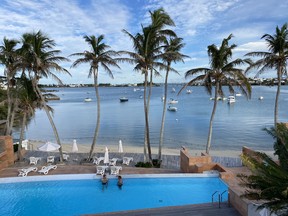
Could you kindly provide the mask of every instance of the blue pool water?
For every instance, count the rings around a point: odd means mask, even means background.
[[[116,179],[110,179],[108,187],[106,188],[102,186],[99,179],[85,180],[40,181],[28,182],[8,183],[0,184],[0,190],[1,198],[0,207],[1,211],[0,215],[19,215],[23,216],[34,215],[58,215],[65,216],[119,211],[161,207],[168,206],[177,206],[191,204],[207,203],[211,202],[211,195],[216,191],[222,192],[227,190],[227,186],[222,180],[217,177],[203,177],[199,178],[183,177],[175,178],[124,178],[124,184],[121,190],[116,185]],[[223,200],[227,201],[227,193],[224,193]]]

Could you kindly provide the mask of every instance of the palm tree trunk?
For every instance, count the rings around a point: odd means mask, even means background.
[[[98,69],[94,69],[93,74],[94,72],[94,85],[97,101],[97,115],[96,126],[95,130],[92,144],[90,150],[88,159],[89,161],[92,157],[93,152],[95,147],[97,138],[99,133],[100,123],[100,99],[98,87]]]
[[[152,162],[152,158],[150,142],[149,131],[149,124],[148,115],[147,98],[147,79],[148,73],[147,75],[148,70],[145,71],[145,75],[144,92],[144,105],[145,121],[145,136],[147,140],[147,146],[148,152],[149,162]]]
[[[212,135],[213,127],[213,122],[216,111],[217,105],[217,99],[218,95],[219,83],[216,83],[215,90],[214,102],[213,109],[211,115],[209,126],[208,138],[206,148],[206,152],[208,155],[210,150],[211,144]]]
[[[11,120],[11,113],[12,105],[10,86],[10,79],[8,75],[8,74],[6,75],[7,79],[7,104],[8,108],[7,113],[6,126],[5,131],[5,135],[11,135],[10,129],[11,127],[10,128]]]
[[[33,79],[33,83],[32,83],[36,91],[36,93],[40,98],[41,102],[43,105],[45,111],[50,123],[54,133],[55,138],[57,142],[60,146],[59,150],[60,156],[60,162],[63,162],[63,156],[62,147],[59,136],[58,132],[52,117],[50,113],[45,100],[37,84],[37,81]]]
[[[280,94],[281,84],[281,67],[279,67],[277,74],[278,82],[276,96],[275,100],[274,113],[274,126],[275,130],[277,130],[278,116],[278,107]]]
[[[17,107],[18,107],[18,100],[15,100],[14,98],[14,103],[11,104],[13,104],[12,109],[10,115],[11,115],[10,120],[8,131],[9,131],[9,135],[12,135],[12,130],[14,125],[14,121]]]
[[[165,85],[164,92],[164,97],[163,106],[162,117],[160,133],[159,147],[158,152],[158,161],[161,162],[162,156],[162,148],[163,144],[164,130],[166,115],[167,98],[168,84],[168,77],[170,65],[170,63],[168,63],[168,67],[166,73],[164,87]]]
[[[24,112],[22,120],[22,125],[20,135],[18,147],[18,157],[19,161],[22,161],[23,157],[21,153],[22,146],[22,142],[24,137],[25,125],[26,127],[27,114],[28,113]]]

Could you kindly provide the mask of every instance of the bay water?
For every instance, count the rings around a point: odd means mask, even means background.
[[[236,97],[236,102],[230,105],[225,101],[219,101],[214,121],[211,150],[241,150],[242,146],[247,146],[257,150],[273,150],[273,139],[262,128],[272,128],[274,119],[274,104],[277,86],[253,86],[251,100],[247,100],[244,96]],[[143,146],[145,124],[144,119],[143,88],[127,87],[100,87],[101,116],[99,136],[96,144],[105,145],[117,145],[121,138],[123,145],[136,146]],[[190,87],[192,93],[187,95],[185,89],[179,96],[177,94],[182,85],[170,85],[168,99],[173,98],[178,100],[177,112],[167,111],[166,115],[164,139],[164,147],[171,148],[179,148],[184,145],[190,149],[197,149],[204,150],[206,145],[210,118],[213,105],[213,101],[202,86]],[[94,88],[84,87],[80,88],[53,88],[57,92],[52,92],[61,98],[55,101],[49,101],[48,105],[54,109],[53,117],[62,143],[72,143],[72,139],[76,139],[79,145],[91,145],[96,124],[96,107],[97,103]],[[162,98],[164,91],[163,85],[159,87],[153,87],[150,105],[150,112],[149,116],[151,145],[157,147],[159,143],[159,138],[163,105]],[[44,110],[38,110],[34,118],[30,121],[25,135],[27,139],[41,141],[55,141],[54,134]],[[279,121],[287,122],[288,116],[287,110],[288,102],[288,86],[282,86],[279,107]],[[125,96],[130,100],[121,104],[119,97]],[[91,97],[92,102],[83,102],[86,97]],[[170,92],[172,88],[176,89],[175,93]],[[230,95],[226,89],[226,98]],[[264,100],[258,100],[261,95]],[[19,130],[14,137],[19,135]]]

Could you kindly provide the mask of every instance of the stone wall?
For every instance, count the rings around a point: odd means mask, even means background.
[[[13,140],[11,136],[0,136],[0,151],[1,149],[0,156],[0,169],[3,169],[14,164],[14,153],[13,144]]]

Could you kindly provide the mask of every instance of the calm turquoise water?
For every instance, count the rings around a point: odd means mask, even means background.
[[[124,179],[124,184],[121,190],[116,186],[116,179],[110,179],[109,184],[107,188],[103,188],[99,180],[86,180],[52,181],[0,184],[1,200],[0,205],[1,215],[26,216],[34,215],[67,216],[118,211],[169,206],[175,206],[191,204],[207,203],[211,202],[211,195],[217,190],[221,192],[227,190],[227,186],[218,178],[180,178],[160,178]],[[227,201],[227,193],[223,193],[223,201]]]
[[[262,150],[272,150],[273,144],[273,139],[262,130],[265,126],[269,128],[273,125],[273,115],[276,87],[254,86],[251,100],[247,101],[244,97],[236,97],[236,104],[228,105],[227,101],[223,102],[219,101],[214,123],[212,143],[212,149],[217,150],[221,149],[234,150],[240,150],[243,145]],[[98,144],[104,145],[118,145],[118,140],[122,139],[124,145],[131,145],[142,146],[144,138],[144,115],[143,100],[139,97],[143,95],[143,91],[133,91],[133,87],[111,87],[107,88],[100,88],[101,104],[101,123]],[[176,93],[169,92],[169,96],[179,100],[177,112],[167,112],[166,119],[164,143],[165,147],[179,148],[183,145],[190,148],[201,149],[205,149],[207,137],[209,122],[213,104],[203,87],[192,87],[192,94],[186,94],[185,91],[178,96],[176,95],[181,86],[174,85]],[[59,101],[52,101],[48,104],[54,108],[54,118],[61,140],[72,145],[72,140],[77,138],[77,143],[82,144],[91,144],[96,123],[96,102],[94,88],[59,88],[56,94],[62,99]],[[150,133],[152,146],[158,146],[162,111],[162,103],[161,98],[163,94],[163,87],[154,87],[151,100],[150,115]],[[26,136],[26,138],[34,140],[55,141],[51,127],[45,114],[43,111],[38,111],[34,120],[30,122]],[[284,121],[288,121],[288,87],[283,85],[279,106],[279,120]],[[130,102],[122,103],[118,102],[120,96],[127,96]],[[94,100],[85,104],[84,100],[88,96]],[[263,96],[265,100],[258,100],[259,96]],[[168,87],[171,91],[172,86]]]

